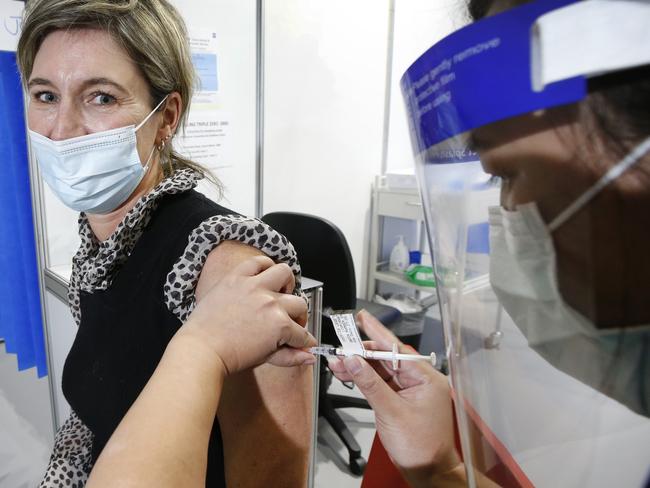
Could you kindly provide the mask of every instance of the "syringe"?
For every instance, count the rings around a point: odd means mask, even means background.
[[[310,348],[309,352],[316,355],[320,355],[332,357],[345,357],[357,355],[365,359],[391,361],[393,365],[393,369],[398,369],[399,365],[399,361],[429,361],[435,368],[437,361],[437,355],[433,352],[427,356],[423,355],[398,353],[397,344],[393,344],[393,351],[387,351],[367,350],[357,351],[345,350],[340,348],[319,346]]]

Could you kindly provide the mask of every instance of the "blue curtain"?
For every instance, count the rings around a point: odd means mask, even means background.
[[[0,174],[0,338],[4,338],[7,352],[17,355],[19,370],[36,367],[39,378],[45,376],[47,372],[39,289],[36,247],[33,223],[25,122],[24,117],[23,95],[14,53],[0,51],[0,156],[2,160]]]

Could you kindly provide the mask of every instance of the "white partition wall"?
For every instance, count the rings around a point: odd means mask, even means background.
[[[369,209],[371,184],[375,175],[381,173],[387,60],[389,44],[390,0],[284,0],[265,1],[264,30],[264,166],[263,191],[264,213],[281,210],[315,214],[330,220],[340,227],[348,241],[355,264],[358,292],[363,291],[365,242]]]
[[[20,101],[20,83],[16,74],[14,54],[20,30],[20,22],[24,4],[18,1],[0,0],[0,49],[2,56],[0,67],[0,91],[4,100],[0,103],[0,144],[4,165],[3,181],[7,184],[3,187],[2,216],[4,225],[0,230],[0,280],[4,280],[0,297],[0,415],[0,486],[19,488],[37,486],[47,462],[54,436],[50,383],[46,374],[46,369],[35,356],[42,357],[42,344],[38,335],[32,335],[32,326],[38,327],[40,322],[32,324],[32,318],[41,316],[32,273],[36,271],[33,241],[25,238],[31,234],[30,211],[26,203],[30,201],[27,168],[22,166],[25,162],[25,153],[21,137],[16,136],[24,130],[22,123],[23,111]],[[21,251],[13,246],[17,242]],[[15,200],[8,205],[7,200]],[[11,245],[4,247],[10,241]]]
[[[391,94],[390,103],[389,129],[387,135],[387,158],[385,170],[389,172],[406,168],[414,168],[414,160],[408,130],[405,106],[400,87],[400,78],[411,64],[432,45],[467,22],[463,9],[464,0],[396,0],[394,22],[394,32],[392,46],[392,65],[390,87]]]
[[[77,327],[67,304],[67,301],[62,299],[51,291],[47,290],[45,294],[45,307],[50,329],[50,348],[53,353],[51,363],[51,369],[52,383],[56,385],[54,398],[57,424],[58,426],[62,425],[70,414],[70,407],[65,399],[61,388],[62,372],[66,357],[76,335]]]
[[[172,0],[187,23],[191,48],[198,74],[199,84],[193,101],[185,137],[180,133],[177,142],[182,152],[210,169],[224,185],[222,204],[242,214],[254,215],[257,195],[256,180],[256,122],[257,92],[256,76],[257,62],[257,0]],[[200,184],[200,190],[216,200],[218,195],[210,185]],[[195,135],[194,142],[188,139]]]
[[[327,218],[339,226],[348,240],[355,264],[358,288],[361,292],[366,270],[370,189],[374,176],[389,170],[414,167],[399,79],[410,63],[435,42],[466,22],[461,0],[334,0],[266,0],[264,4],[264,104],[263,175],[262,196],[264,213],[283,210],[310,213]]]

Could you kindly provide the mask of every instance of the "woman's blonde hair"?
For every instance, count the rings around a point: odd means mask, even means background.
[[[185,23],[176,9],[166,0],[30,0],[27,4],[17,51],[18,63],[24,83],[28,81],[32,71],[35,57],[45,37],[53,31],[85,28],[100,29],[109,33],[123,48],[141,71],[149,86],[152,109],[168,94],[175,91],[179,93],[183,102],[179,124],[184,131],[195,82],[195,75],[189,48]],[[175,152],[171,143],[164,147],[161,157],[164,176],[170,176],[176,169],[189,168],[197,171],[221,188],[219,182],[206,169]]]

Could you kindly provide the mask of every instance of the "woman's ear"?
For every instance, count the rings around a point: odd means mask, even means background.
[[[183,100],[178,92],[171,92],[163,105],[162,116],[162,124],[158,131],[156,139],[158,141],[167,140],[175,134],[183,108]]]

